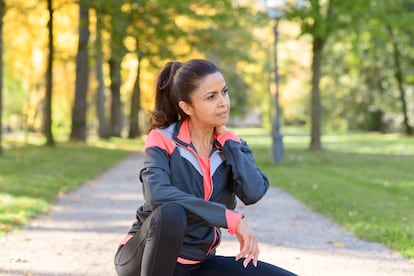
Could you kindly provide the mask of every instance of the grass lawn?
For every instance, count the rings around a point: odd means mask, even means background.
[[[8,148],[0,158],[0,236],[7,232],[18,228],[27,223],[29,218],[34,215],[47,212],[49,208],[59,194],[74,190],[82,184],[93,178],[129,154],[133,151],[139,151],[142,147],[142,142],[134,140],[111,139],[110,141],[94,141],[86,145],[70,143],[58,143],[54,149],[45,146],[21,143],[19,144],[14,141],[6,141]]]
[[[269,164],[270,156],[269,150],[271,139],[268,133],[259,129],[241,129],[236,131],[240,136],[244,137],[252,148],[257,162],[270,179],[272,185],[283,189],[316,211],[324,214],[365,240],[379,242],[388,247],[399,251],[408,258],[414,258],[414,138],[410,138],[396,135],[364,134],[327,135],[322,138],[323,151],[317,152],[308,151],[309,141],[308,135],[297,133],[284,132],[285,159],[282,163],[274,165]]]
[[[252,148],[257,162],[269,178],[273,186],[278,186],[305,203],[314,210],[324,214],[365,240],[379,242],[402,253],[409,258],[414,258],[414,139],[395,135],[365,134],[325,135],[322,139],[323,151],[313,152],[308,151],[309,139],[307,134],[284,130],[285,159],[282,163],[274,165],[269,163],[271,139],[269,133],[261,129],[236,129],[236,132],[246,140]],[[68,143],[60,143],[53,149],[36,145],[16,146],[12,149],[7,149],[0,159],[0,235],[24,225],[32,215],[46,212],[59,193],[75,190],[79,185],[86,182],[133,151],[142,150],[143,141],[120,139],[112,139],[108,141],[96,141],[83,145]]]

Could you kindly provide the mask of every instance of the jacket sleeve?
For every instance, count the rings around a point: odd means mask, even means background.
[[[238,198],[246,205],[253,204],[262,198],[268,190],[269,184],[267,177],[264,174],[257,166],[251,150],[245,141],[236,136],[232,131],[227,131],[216,137],[216,144],[222,151],[225,157],[226,164],[230,166],[232,171],[234,184],[234,191]]]
[[[215,202],[207,201],[194,195],[184,192],[171,184],[169,174],[170,176],[169,155],[164,145],[159,146],[152,146],[145,149],[145,156],[144,167],[140,173],[140,178],[143,184],[144,197],[146,202],[150,204],[154,208],[168,202],[175,202],[181,205],[189,212],[201,218],[210,224],[218,227],[227,228],[231,234],[234,234],[238,222],[242,215],[232,210],[228,210],[225,205]],[[167,143],[170,141],[164,141]]]

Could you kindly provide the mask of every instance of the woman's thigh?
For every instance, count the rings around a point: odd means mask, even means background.
[[[256,275],[265,276],[270,275],[274,276],[278,275],[283,276],[292,276],[297,275],[279,267],[263,262],[259,261],[257,267],[253,266],[250,262],[246,268],[244,268],[243,263],[243,259],[236,261],[234,257],[216,256],[206,261],[205,261],[193,275],[202,276],[233,276]]]
[[[144,249],[145,243],[145,233],[141,232],[142,233],[136,233],[130,237],[128,241],[117,250],[115,257],[115,268],[118,275],[127,276],[137,275],[141,269],[141,261]]]
[[[186,226],[186,212],[180,205],[173,203],[167,203],[154,210],[151,215],[147,218],[136,233],[129,236],[129,240],[119,248],[115,256],[115,267],[118,275],[123,276],[134,276],[142,274],[159,275],[169,275],[174,270],[177,256],[182,245],[182,241]]]

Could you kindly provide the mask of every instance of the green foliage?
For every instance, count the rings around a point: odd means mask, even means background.
[[[199,56],[209,58],[215,61],[222,69],[231,90],[231,96],[235,104],[234,108],[235,114],[243,114],[248,104],[248,93],[250,84],[246,82],[245,71],[237,65],[241,62],[249,62],[253,61],[251,57],[252,52],[250,49],[255,40],[252,35],[254,27],[251,14],[245,7],[233,7],[232,1],[200,1],[196,2],[190,1],[183,1],[175,2],[158,0],[153,2],[149,1],[136,5],[132,4],[130,12],[130,24],[129,35],[136,39],[140,61],[148,60],[153,67],[158,69],[165,60],[177,59],[182,60]]]
[[[391,1],[372,0],[368,1],[327,1],[314,0],[306,1],[306,5],[300,9],[292,7],[288,10],[287,17],[299,23],[304,35],[309,35],[314,38],[327,39],[323,54],[322,75],[320,84],[323,121],[324,129],[330,131],[357,130],[380,131],[400,131],[404,115],[402,107],[404,100],[401,95],[401,89],[408,91],[413,87],[412,81],[413,71],[413,52],[410,42],[414,33],[409,21],[412,16],[413,5],[411,0]],[[395,45],[399,48],[399,67],[397,67]],[[406,102],[412,102],[412,94],[406,92]],[[398,72],[402,80],[402,87],[398,84],[397,77]],[[413,115],[412,109],[409,105],[408,118]]]
[[[296,91],[282,89],[281,107],[287,114],[282,114],[285,123],[310,122],[309,96],[302,92],[301,96],[286,102],[285,95],[309,90],[311,38],[326,39],[322,61],[321,96],[323,126],[325,130],[343,131],[350,130],[401,131],[402,114],[399,88],[395,79],[395,66],[392,44],[397,41],[401,53],[402,85],[407,91],[408,115],[413,121],[413,100],[414,70],[414,49],[412,45],[413,30],[412,26],[413,0],[384,1],[380,0],[365,1],[309,0],[301,9],[291,6],[282,20],[279,52],[280,58],[281,87],[295,87]],[[132,60],[137,57],[142,66],[142,97],[143,109],[148,110],[152,103],[152,77],[165,61],[172,59],[183,60],[194,57],[206,57],[214,60],[222,68],[229,86],[233,105],[233,115],[245,115],[250,110],[260,107],[264,123],[269,124],[273,107],[273,98],[268,92],[271,84],[273,35],[270,27],[273,23],[263,11],[258,10],[256,3],[245,1],[183,0],[179,1],[159,0],[150,1],[134,0],[117,1],[113,0],[82,0],[81,3],[100,11],[98,19],[103,26],[103,48],[104,60],[108,60],[110,56],[117,58],[122,74],[115,76],[120,77],[123,107],[128,107],[136,62]],[[47,55],[46,1],[24,0],[7,0],[4,28],[4,95],[3,122],[17,127],[40,131],[44,90],[45,59]],[[55,44],[56,50],[54,64],[53,127],[68,126],[73,97],[75,58],[77,35],[77,1],[55,0]],[[96,83],[91,80],[88,103],[92,108]],[[95,113],[88,111],[88,125],[94,127]],[[104,81],[109,87],[108,68],[104,65]],[[295,29],[299,26],[302,35],[300,42],[294,42],[297,38]],[[91,43],[96,35],[93,20],[91,26]],[[306,66],[298,69],[299,58]],[[291,47],[294,43],[301,44],[300,48]],[[90,50],[92,61],[95,54]],[[297,81],[300,85],[292,86]],[[91,72],[92,80],[95,72]]]
[[[269,152],[270,136],[260,130],[238,131],[238,133],[247,140],[254,150],[257,162],[271,180],[272,185],[280,187],[307,204],[312,209],[326,215],[365,240],[381,243],[400,252],[410,258],[414,257],[414,197],[414,174],[412,168],[414,161],[414,140],[396,135],[363,134],[329,135],[324,137],[325,151],[315,153],[304,149],[309,139],[304,133],[290,133],[286,130],[284,139],[286,147],[286,160],[276,166],[269,164]]]
[[[350,129],[359,129],[379,131],[387,131],[391,129],[398,129],[401,127],[395,124],[401,119],[401,104],[398,86],[395,77],[397,70],[394,60],[393,48],[390,42],[397,40],[398,45],[402,48],[401,67],[405,76],[404,81],[408,86],[412,69],[410,63],[412,52],[409,47],[403,45],[409,45],[410,36],[410,27],[404,23],[409,13],[402,8],[401,3],[397,2],[389,6],[384,1],[373,1],[376,8],[368,11],[359,19],[359,23],[350,25],[347,30],[335,34],[334,39],[329,42],[326,53],[330,58],[326,60],[325,70],[331,79],[324,88],[327,95],[325,103],[328,111],[324,113],[329,117],[326,121],[339,120],[345,120]],[[339,106],[330,104],[334,101],[344,103]],[[390,36],[390,28],[399,35]],[[360,24],[362,18],[365,24]]]
[[[59,144],[54,148],[30,145],[7,150],[0,159],[0,235],[11,230],[22,226],[34,215],[46,212],[59,194],[75,190],[80,185],[91,179],[130,153],[134,145],[130,140],[126,145],[124,140],[117,139],[113,142],[97,141],[92,145],[82,145],[65,143]],[[135,146],[138,150],[143,146],[135,140]]]

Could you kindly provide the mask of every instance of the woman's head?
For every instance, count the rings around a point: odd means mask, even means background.
[[[169,125],[173,122],[177,121],[181,118],[186,118],[189,116],[177,105],[181,101],[191,104],[191,95],[198,89],[201,82],[204,79],[208,76],[215,73],[221,73],[219,68],[213,63],[207,60],[201,59],[193,59],[184,63],[176,62],[168,62],[161,70],[158,76],[156,83],[155,108],[150,121],[150,129],[167,127]]]

